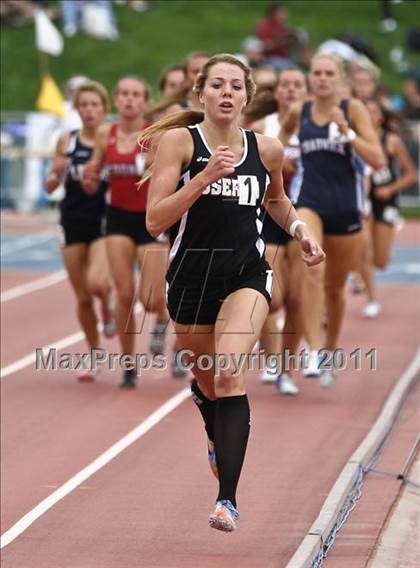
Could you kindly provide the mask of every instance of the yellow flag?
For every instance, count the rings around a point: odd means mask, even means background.
[[[41,88],[36,104],[38,110],[55,114],[62,118],[65,116],[64,103],[64,98],[61,92],[51,76],[49,74],[45,74],[42,79]]]

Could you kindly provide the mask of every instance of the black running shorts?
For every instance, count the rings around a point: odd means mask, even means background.
[[[121,235],[126,236],[132,240],[136,246],[139,246],[154,242],[166,242],[166,237],[161,238],[161,235],[156,239],[149,234],[146,228],[146,211],[141,211],[137,212],[133,211],[128,211],[114,207],[108,205],[106,215],[106,236],[117,235]]]
[[[239,289],[250,288],[259,291],[264,297],[269,305],[271,301],[272,277],[272,271],[264,261],[251,272],[245,272],[236,276],[209,281],[203,286],[192,285],[188,284],[168,283],[167,290],[167,299],[168,309],[171,319],[177,323],[184,324],[212,325],[216,322],[219,311],[224,300],[231,294]]]
[[[390,226],[394,226],[398,224],[401,218],[399,212],[399,210],[395,203],[383,202],[378,201],[380,200],[372,200],[372,211],[375,222],[379,222],[384,223]]]
[[[102,238],[104,235],[104,219],[83,220],[67,219],[62,219],[61,224],[63,234],[62,235],[62,246],[68,246],[76,244],[84,244],[89,245],[96,240]]]

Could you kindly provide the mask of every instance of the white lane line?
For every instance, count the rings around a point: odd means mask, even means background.
[[[49,275],[33,281],[13,287],[0,294],[0,303],[4,303],[41,289],[43,289],[67,279],[67,275],[65,270],[60,270]]]
[[[70,479],[25,515],[1,536],[0,548],[3,548],[9,544],[21,534],[41,516],[67,495],[93,475],[140,438],[144,435],[181,404],[185,400],[190,396],[190,390],[188,386],[168,400],[136,427],[107,450],[82,470]]]
[[[36,355],[35,351],[0,369],[0,373],[1,379],[3,379],[10,375],[36,363]],[[59,350],[79,342],[85,338],[85,334],[80,331],[62,338],[62,339],[43,348],[43,354],[46,358],[50,349]]]
[[[57,235],[55,232],[48,231],[44,231],[33,235],[28,235],[24,237],[17,239],[10,243],[7,243],[1,246],[1,257],[29,248],[42,244],[52,239],[56,239]]]
[[[0,369],[0,378],[3,379],[12,374],[36,363],[36,352],[34,351],[12,363]],[[85,338],[85,334],[80,331],[69,335],[53,343],[42,348],[44,357],[48,356],[48,351],[53,350],[60,350],[70,346],[81,341]],[[134,314],[137,314],[143,311],[143,307],[140,303],[136,303],[134,307]],[[102,323],[99,323],[98,328],[99,333],[103,331],[103,327]]]

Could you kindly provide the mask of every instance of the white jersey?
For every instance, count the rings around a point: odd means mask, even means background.
[[[264,123],[264,135],[278,139],[280,134],[281,126],[277,112],[265,116]],[[291,161],[299,163],[300,159],[300,145],[298,135],[293,134],[284,148],[285,157]],[[296,176],[284,175],[284,179],[285,189],[293,203],[297,197],[298,192],[297,188],[300,184]],[[299,164],[298,166],[298,174],[299,172]]]
[[[278,118],[278,112],[266,116],[264,122],[264,130],[263,135],[275,138],[279,138],[281,128],[281,124]],[[290,138],[285,148],[285,156],[291,160],[298,160],[300,156],[299,144],[299,140],[297,134],[293,134]]]
[[[281,125],[278,119],[278,113],[276,112],[266,116],[264,120],[264,130],[263,135],[271,137],[278,138],[280,133]]]

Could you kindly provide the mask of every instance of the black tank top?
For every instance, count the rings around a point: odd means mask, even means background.
[[[390,205],[395,206],[398,204],[398,193],[392,195],[390,199],[383,201],[378,200],[375,195],[375,189],[393,183],[397,178],[396,160],[387,150],[387,143],[388,133],[384,132],[381,142],[386,158],[387,162],[386,166],[373,172],[371,178],[371,198],[372,202],[378,202],[381,206],[386,206]]]
[[[98,190],[95,194],[91,195],[86,194],[81,185],[80,181],[85,163],[92,157],[93,148],[82,143],[80,140],[78,131],[71,132],[68,146],[66,154],[70,161],[69,169],[65,179],[65,196],[60,205],[61,215],[61,223],[70,220],[99,220],[103,217],[105,209],[105,195],[107,187],[106,181],[102,179]]]
[[[265,244],[262,238],[262,202],[270,177],[260,158],[255,135],[252,131],[242,129],[244,150],[241,160],[236,164],[234,173],[207,186],[200,197],[170,230],[170,243],[171,247],[169,259],[170,264],[167,276],[167,281],[185,284],[202,282],[208,280],[231,277],[257,268],[260,263],[269,268],[264,259]],[[183,173],[177,190],[205,168],[211,156],[211,151],[198,124],[188,128],[194,143],[194,150],[190,164]]]

